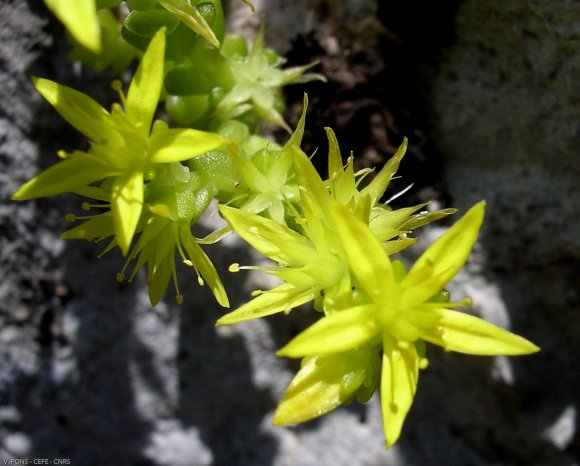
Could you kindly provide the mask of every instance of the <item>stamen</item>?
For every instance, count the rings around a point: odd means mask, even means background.
[[[177,239],[175,243],[177,247],[178,252],[182,260],[183,264],[189,267],[193,267],[195,270],[195,266],[194,263],[190,259],[186,258],[185,254],[180,243],[178,239]]]
[[[405,188],[398,193],[397,193],[387,200],[384,204],[388,204],[394,200],[401,196],[411,189],[413,186],[413,184],[411,184]]]
[[[112,81],[111,86],[119,95],[121,101],[124,107],[126,108],[126,98],[123,91],[123,85],[121,81],[117,79]]]
[[[397,346],[401,349],[405,350],[409,348],[410,347],[410,343],[406,341],[402,340],[398,340],[397,342]]]
[[[84,201],[81,205],[82,210],[89,211],[92,209],[110,209],[112,205],[108,204],[89,204],[91,203]]]
[[[177,279],[177,274],[175,264],[174,256],[171,256],[171,261],[172,277],[176,294],[176,300],[179,305],[183,302],[183,297],[181,293],[180,294],[179,285]],[[181,303],[180,301],[181,298]]]
[[[123,277],[123,281],[125,276],[125,272],[130,262],[134,259],[134,255],[136,252],[136,245],[130,252],[121,270],[117,275],[117,280],[119,276],[120,277]],[[131,282],[137,271],[135,267],[131,276],[128,281]]]

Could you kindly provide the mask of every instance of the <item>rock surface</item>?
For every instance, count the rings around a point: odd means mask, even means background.
[[[0,402],[0,458],[68,458],[73,465],[221,465],[225,466],[416,465],[508,465],[569,466],[580,463],[579,405],[580,401],[579,208],[579,126],[580,8],[575,1],[461,1],[449,22],[455,25],[456,40],[444,45],[441,62],[429,70],[427,136],[438,148],[446,166],[441,183],[452,204],[463,209],[481,198],[488,199],[488,217],[482,239],[466,270],[454,281],[453,294],[473,296],[474,311],[535,341],[543,348],[539,355],[523,358],[472,358],[431,349],[429,369],[422,374],[417,397],[399,445],[385,453],[378,398],[366,405],[341,408],[317,421],[294,428],[272,428],[272,413],[297,365],[273,356],[304,323],[300,310],[286,320],[274,318],[216,330],[213,322],[220,313],[209,293],[192,281],[184,287],[185,305],[177,306],[169,299],[151,310],[142,281],[126,286],[114,281],[123,259],[112,255],[97,261],[95,245],[60,241],[64,215],[79,208],[68,197],[12,204],[8,198],[20,184],[54,161],[56,149],[80,146],[83,142],[34,91],[29,76],[37,74],[88,91],[104,104],[116,98],[101,79],[67,62],[60,26],[50,19],[40,1],[0,1]],[[325,21],[319,32],[324,47],[340,53],[339,22],[360,20],[353,12],[374,13],[373,2],[343,2],[340,10],[332,10],[333,1],[255,2],[284,43],[316,26],[321,12],[330,11],[335,30]],[[224,276],[230,262],[248,263],[257,259],[232,238],[209,253]],[[234,306],[243,303],[252,289],[264,286],[259,276],[237,274],[225,283]],[[427,246],[443,227],[425,231],[421,244]]]

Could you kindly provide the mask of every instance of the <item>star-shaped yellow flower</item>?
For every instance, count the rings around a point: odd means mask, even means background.
[[[340,360],[345,373],[362,372],[365,367],[360,358],[347,364],[346,355],[355,351],[371,350],[375,347],[382,347],[382,372],[380,386],[384,425],[387,447],[392,446],[399,437],[404,420],[411,406],[416,389],[419,369],[427,364],[421,353],[422,341],[433,343],[448,350],[477,355],[522,355],[538,351],[538,347],[525,339],[468,314],[449,309],[470,302],[447,303],[435,298],[464,265],[475,240],[483,219],[485,203],[481,202],[472,208],[452,227],[425,251],[407,274],[400,264],[391,262],[378,239],[365,224],[344,207],[335,202],[328,207],[352,272],[355,295],[354,303],[337,295],[332,310],[325,309],[327,315],[300,334],[277,353],[281,356],[295,357],[322,357],[333,355]],[[274,420],[280,424],[293,423],[293,406],[301,411],[301,419],[315,417],[314,405],[304,408],[308,403],[301,391],[290,385],[295,395],[286,397],[285,403]],[[329,390],[327,404],[337,405],[337,394]],[[362,385],[364,377],[349,389],[351,395]],[[312,383],[319,383],[322,372],[315,377],[310,376]],[[302,397],[300,409],[296,403],[296,393]],[[367,364],[366,368],[372,372],[372,367]]]
[[[113,179],[110,189],[110,202],[117,243],[126,256],[143,208],[144,186],[155,173],[154,165],[187,160],[223,145],[226,141],[219,135],[191,129],[169,129],[161,120],[152,125],[163,82],[165,35],[163,28],[153,38],[133,78],[126,97],[120,92],[124,108],[115,103],[110,113],[89,97],[70,88],[45,79],[35,79],[34,83],[37,89],[67,121],[89,139],[91,148],[87,151],[75,151],[70,154],[61,154],[65,160],[51,167],[22,186],[13,196],[13,200],[25,200],[69,192],[76,192],[97,181],[109,178]],[[115,86],[120,91],[120,83]]]

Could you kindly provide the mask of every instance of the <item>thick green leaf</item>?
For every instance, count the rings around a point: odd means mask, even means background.
[[[213,31],[207,23],[205,19],[195,6],[194,6],[187,0],[158,0],[159,4],[163,7],[177,16],[185,24],[192,30],[201,36],[210,43],[213,47],[218,48],[220,47],[220,43]]]
[[[152,9],[144,11],[137,10],[131,11],[125,18],[123,24],[129,31],[138,36],[143,37],[152,37],[156,31],[165,26],[167,35],[171,34],[178,26],[180,22],[178,18],[167,10]]]

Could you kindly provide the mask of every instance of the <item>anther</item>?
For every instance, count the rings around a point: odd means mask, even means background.
[[[194,265],[192,261],[188,259],[184,259],[183,262],[186,266],[193,267],[193,265]]]
[[[227,269],[231,272],[239,272],[240,270],[240,264],[238,263],[232,263],[229,267],[229,269]]]
[[[197,280],[199,285],[202,286],[204,286],[204,281],[202,277],[200,276],[198,276],[198,280]]]
[[[177,294],[175,297],[176,303],[178,304],[182,304],[184,302],[184,298],[182,294]]]
[[[410,347],[410,343],[406,341],[402,340],[398,340],[397,342],[397,346],[401,349],[405,350],[409,348]]]
[[[70,213],[65,215],[65,221],[72,223],[76,221],[76,217],[75,214]]]
[[[121,81],[117,79],[116,79],[112,81],[111,84],[112,89],[118,92],[124,91],[123,90],[123,85]]]
[[[252,297],[256,297],[262,294],[263,294],[263,290],[254,290],[251,294]]]
[[[82,210],[86,211],[90,211],[91,207],[90,203],[88,202],[82,202],[81,206]]]
[[[125,278],[125,275],[122,273],[117,273],[116,278],[117,281],[119,282],[123,282]]]
[[[423,357],[424,358],[420,358],[419,361],[418,366],[420,370],[424,370],[428,367],[429,363],[428,359]]]

